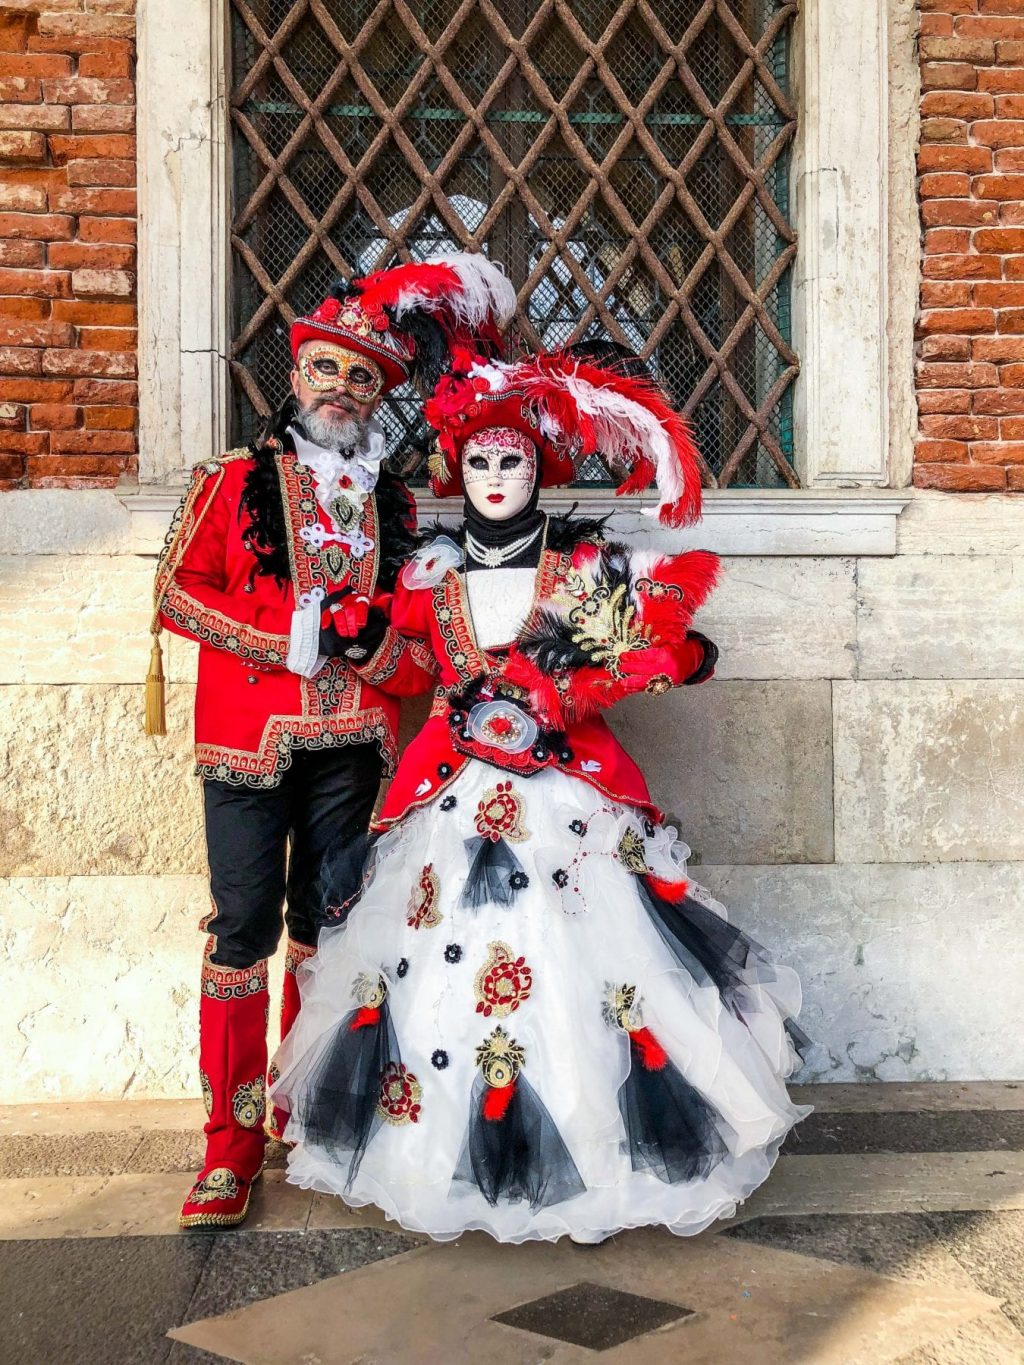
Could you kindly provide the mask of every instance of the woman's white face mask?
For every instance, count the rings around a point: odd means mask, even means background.
[[[502,521],[512,518],[529,504],[537,477],[537,450],[527,436],[512,428],[492,428],[481,431],[467,440],[462,452],[462,477],[467,500],[487,520]]]

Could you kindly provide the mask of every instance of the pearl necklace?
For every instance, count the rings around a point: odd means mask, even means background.
[[[496,568],[500,567],[521,553],[537,539],[543,528],[543,522],[531,532],[505,546],[489,547],[482,545],[467,528],[465,532],[465,546],[474,560],[488,568]]]

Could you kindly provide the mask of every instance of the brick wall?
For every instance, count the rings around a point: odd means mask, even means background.
[[[919,177],[924,249],[917,350],[919,429],[914,483],[920,487],[973,491],[1024,490],[1024,0],[921,0],[922,124]]]
[[[137,468],[137,422],[135,268],[136,161],[133,0],[3,0],[0,19],[0,487],[108,486]]]

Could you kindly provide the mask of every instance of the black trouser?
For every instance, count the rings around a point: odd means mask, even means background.
[[[284,918],[291,940],[314,946],[318,935],[318,917],[332,874],[331,862],[352,864],[352,853],[363,844],[382,776],[382,759],[376,745],[363,743],[333,750],[295,751],[278,787],[259,790],[208,779],[204,781],[205,822],[214,914],[207,927],[217,940],[212,963],[242,970],[273,954],[282,933],[282,903],[287,902]]]

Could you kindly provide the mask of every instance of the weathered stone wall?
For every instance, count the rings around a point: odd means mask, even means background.
[[[825,1046],[812,1075],[836,1080],[1021,1077],[1024,1057],[1017,1021],[1024,1011],[1024,948],[1018,928],[1024,883],[1024,520],[1014,499],[918,493],[900,519],[895,558],[733,558],[701,624],[723,647],[718,678],[704,687],[629,703],[615,722],[694,851],[695,874],[804,977],[806,1027]],[[184,641],[169,641],[169,736],[144,737],[141,722],[151,558],[133,554],[128,515],[112,493],[52,491],[6,493],[0,525],[0,891],[6,983],[0,998],[0,1041],[13,1100],[192,1094],[200,937],[195,928],[206,902],[201,816],[188,756],[194,653]]]

